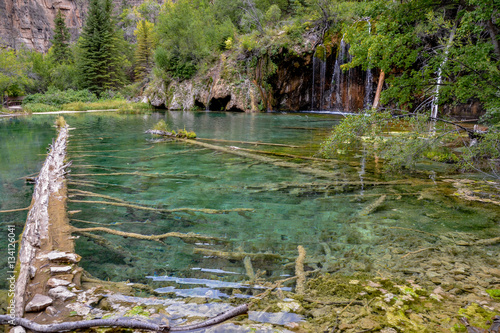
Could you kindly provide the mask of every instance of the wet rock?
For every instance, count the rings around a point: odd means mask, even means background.
[[[54,307],[52,306],[48,306],[45,310],[45,311],[48,315],[53,316],[57,315],[59,311]]]
[[[76,302],[74,303],[68,304],[66,307],[71,310],[76,312],[77,315],[83,317],[89,314],[91,310],[91,308],[90,307],[80,303]]]
[[[48,295],[56,299],[61,299],[59,300],[65,301],[71,298],[76,297],[76,294],[70,291],[65,287],[61,286],[49,290]]]
[[[50,271],[52,275],[61,274],[66,274],[72,271],[72,266],[51,266],[50,269]]]
[[[60,279],[53,277],[48,280],[47,285],[52,288],[54,288],[60,286],[67,286],[71,283],[69,281],[62,279]]]
[[[299,325],[299,324],[295,322],[291,322],[284,325],[284,326],[289,329],[294,330],[298,330],[300,326]]]
[[[49,253],[48,252],[47,257],[48,259],[53,262],[77,263],[81,260],[81,256],[77,254],[69,252],[53,251]]]
[[[380,333],[398,333],[397,330],[396,330],[393,328],[385,328],[381,330]]]
[[[26,305],[25,310],[27,312],[35,312],[44,310],[46,308],[53,303],[53,299],[50,297],[44,295],[38,294],[36,294],[30,302]]]
[[[363,330],[367,330],[369,331],[374,330],[380,327],[379,323],[369,318],[365,318],[367,317],[360,319],[358,323],[361,329],[362,328]]]
[[[455,275],[454,278],[456,281],[461,281],[465,279],[467,277],[464,275]]]

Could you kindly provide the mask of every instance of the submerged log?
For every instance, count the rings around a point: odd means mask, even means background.
[[[72,232],[82,233],[95,232],[95,231],[108,233],[124,237],[128,237],[137,239],[158,241],[167,238],[179,238],[184,240],[209,241],[222,241],[222,239],[214,237],[208,236],[199,235],[194,233],[187,233],[171,232],[163,234],[157,235],[145,235],[134,233],[115,230],[103,227],[81,228],[72,227]]]
[[[257,253],[235,252],[227,252],[215,250],[212,250],[204,248],[194,248],[193,253],[197,254],[201,254],[207,256],[211,256],[216,257],[233,260],[243,260],[247,257],[251,259],[256,259],[277,260],[283,258],[279,254],[269,253]]]
[[[186,208],[188,207],[169,209],[163,209],[126,203],[118,202],[96,201],[81,200],[77,200],[71,199],[70,202],[82,203],[99,204],[117,206],[121,207],[125,207],[137,209],[154,211],[166,213],[185,212],[199,212],[209,214],[223,214],[231,212],[235,212],[254,211],[254,209],[248,208],[222,209],[224,210],[209,209],[201,208]]]
[[[334,171],[329,171],[316,168],[303,164],[298,164],[281,160],[259,155],[254,153],[247,152],[240,149],[235,149],[214,145],[208,143],[195,140],[180,138],[175,138],[176,141],[184,142],[218,151],[256,160],[262,163],[271,164],[277,166],[277,167],[292,168],[301,173],[312,175],[323,178],[336,179],[338,178],[338,172]],[[150,130],[145,132],[159,135],[168,136],[166,131]]]

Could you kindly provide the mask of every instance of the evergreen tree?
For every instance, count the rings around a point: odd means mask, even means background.
[[[54,22],[55,23],[54,36],[52,41],[53,45],[52,48],[54,59],[58,63],[65,63],[70,61],[70,57],[71,53],[69,47],[70,35],[69,30],[66,26],[64,18],[60,9],[59,9],[56,15]]]
[[[123,42],[121,37],[115,29],[114,19],[112,17],[112,0],[91,0],[88,15],[79,43],[80,54],[79,55],[78,64],[81,86],[99,94],[106,90],[118,87],[124,83],[124,73],[123,66],[126,61],[124,56],[121,54]]]
[[[153,61],[152,56],[152,52],[154,47],[155,41],[154,43],[153,29],[154,25],[146,20],[141,20],[143,21],[138,22],[136,31],[134,33],[137,37],[137,44],[135,52],[135,74],[137,79],[141,80],[148,74],[151,69]]]

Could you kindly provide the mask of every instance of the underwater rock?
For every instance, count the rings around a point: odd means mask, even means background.
[[[46,313],[51,316],[55,316],[59,311],[54,307],[52,306],[48,306],[45,310]]]
[[[36,312],[44,310],[46,308],[53,303],[53,299],[47,296],[39,294],[36,294],[33,298],[26,306],[25,311],[28,312]]]
[[[76,294],[70,291],[65,287],[61,286],[49,290],[48,295],[56,299],[60,299],[64,301],[65,301],[71,298],[76,297]]]
[[[76,302],[74,303],[68,304],[66,307],[73,311],[75,311],[77,315],[84,317],[90,313],[91,309],[90,307],[80,303]]]

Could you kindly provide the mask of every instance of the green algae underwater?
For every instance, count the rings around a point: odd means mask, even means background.
[[[167,238],[160,241],[143,240],[98,232],[98,238],[77,234],[76,250],[83,258],[81,264],[91,275],[103,280],[140,282],[148,285],[164,296],[216,302],[227,300],[241,302],[258,294],[274,282],[294,275],[298,245],[306,248],[305,270],[309,272],[305,295],[293,295],[285,288],[271,298],[256,303],[254,307],[265,311],[284,310],[281,295],[293,296],[298,306],[287,310],[305,316],[298,331],[338,330],[343,332],[380,331],[393,328],[396,332],[465,332],[465,327],[457,322],[460,316],[469,317],[471,325],[486,328],[491,317],[500,311],[497,292],[500,288],[499,243],[493,241],[500,233],[499,185],[473,176],[428,172],[410,176],[385,173],[380,165],[370,161],[362,151],[343,161],[286,157],[282,154],[314,157],[327,134],[340,118],[330,114],[255,114],[204,112],[166,112],[147,115],[99,114],[64,115],[72,128],[68,156],[73,162],[68,182],[70,198],[68,208],[72,225],[78,228],[104,227],[125,232],[154,235],[175,231],[213,237],[217,240]],[[53,127],[55,116],[37,116],[0,121],[1,210],[27,207],[31,200],[31,187],[22,177],[36,173],[44,159],[47,148],[55,134]],[[145,134],[161,119],[171,128],[195,131],[198,137],[221,141],[205,141],[234,151],[265,151],[283,156],[268,155],[267,162],[184,142],[165,140]],[[14,224],[20,233],[27,212],[0,214],[2,225]],[[6,276],[7,259],[1,259],[0,275]],[[292,280],[285,287],[295,287]]]

